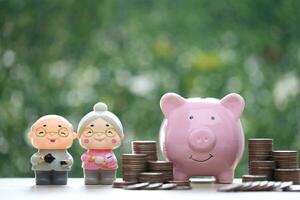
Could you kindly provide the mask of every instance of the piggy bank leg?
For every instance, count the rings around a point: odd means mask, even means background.
[[[101,170],[101,175],[100,184],[105,185],[111,185],[114,181],[116,178],[116,170]]]
[[[224,171],[216,176],[215,179],[216,177],[216,183],[229,184],[233,182],[234,176],[234,170],[230,169],[232,170]]]
[[[55,185],[66,185],[67,183],[68,176],[68,172],[66,171],[53,171],[52,174],[52,183]]]
[[[189,180],[190,176],[185,173],[179,170],[175,167],[173,172],[174,178],[174,180],[179,181],[184,181]]]

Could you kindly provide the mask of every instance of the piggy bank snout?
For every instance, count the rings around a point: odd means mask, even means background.
[[[216,139],[215,135],[211,130],[207,129],[199,129],[201,130],[196,130],[191,132],[188,139],[189,146],[193,151],[201,153],[202,152],[208,152],[213,149],[214,145],[215,147]]]

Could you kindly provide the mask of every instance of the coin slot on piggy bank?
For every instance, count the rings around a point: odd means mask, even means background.
[[[174,167],[173,175],[175,181],[184,181],[194,176],[214,176],[217,183],[232,183],[235,169],[239,162],[242,156],[244,148],[244,135],[240,117],[244,109],[245,103],[243,97],[235,93],[228,94],[221,99],[209,98],[190,98],[186,99],[175,93],[168,93],[163,95],[160,101],[160,106],[164,116],[165,117],[160,128],[160,144],[162,153],[165,158],[173,163]]]

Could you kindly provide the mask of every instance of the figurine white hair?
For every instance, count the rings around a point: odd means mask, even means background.
[[[121,139],[123,139],[124,138],[123,127],[120,120],[119,119],[116,115],[109,111],[108,112],[108,108],[106,104],[101,102],[99,102],[95,104],[92,111],[86,114],[80,121],[78,127],[78,134],[80,137],[81,132],[85,129],[88,124],[97,119],[100,118],[104,120],[113,125]]]

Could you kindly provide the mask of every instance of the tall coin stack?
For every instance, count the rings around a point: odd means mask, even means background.
[[[132,153],[137,154],[147,154],[148,156],[147,160],[150,161],[156,161],[157,159],[157,154],[156,141],[133,141],[132,144]]]
[[[252,175],[266,175],[268,180],[273,180],[273,173],[275,165],[272,161],[273,140],[274,139],[264,138],[255,138],[251,139],[248,139],[248,151],[249,155],[248,160],[249,174]]]
[[[294,185],[295,184],[300,184],[300,170],[298,166],[298,152],[296,151],[273,151],[273,158],[276,164],[276,167],[274,175],[275,180],[280,181],[292,181]]]
[[[123,154],[122,157],[122,171],[123,179],[124,181],[137,182],[139,177],[139,174],[147,170],[147,160],[148,158],[146,154]]]
[[[167,182],[173,180],[173,163],[168,161],[148,161],[148,167],[149,171],[153,172],[157,172],[162,173],[164,182]]]

